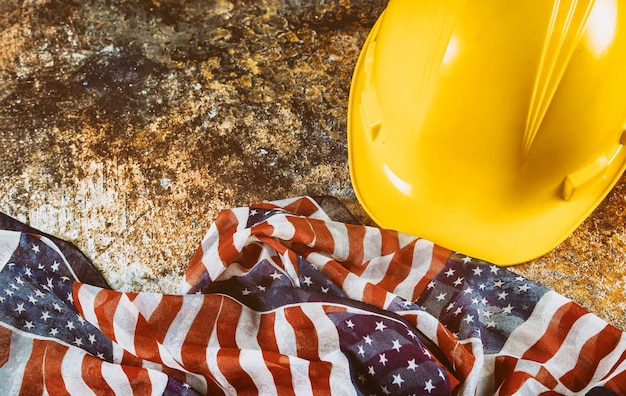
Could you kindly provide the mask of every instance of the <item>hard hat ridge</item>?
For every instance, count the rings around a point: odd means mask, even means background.
[[[539,65],[534,84],[523,143],[523,157],[527,154],[540,127],[542,121],[561,80],[573,53],[581,39],[584,28],[595,0],[557,1],[553,3],[552,15],[547,26],[546,38],[541,52]]]

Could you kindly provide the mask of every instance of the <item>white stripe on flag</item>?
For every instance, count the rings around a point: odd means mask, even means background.
[[[4,389],[7,393],[14,394],[18,394],[21,387],[25,372],[26,365],[32,353],[33,343],[33,339],[29,336],[25,336],[17,332],[12,332],[8,360],[0,368],[0,377],[2,380],[2,385],[0,388]],[[8,329],[3,328],[3,331]],[[6,353],[6,350],[1,353]]]
[[[334,250],[332,254],[336,261],[342,262],[346,260],[349,256],[350,248],[348,243],[340,243],[343,241],[348,241],[347,230],[345,223],[332,222],[327,224],[327,228],[331,235],[334,242]]]
[[[523,356],[529,347],[531,347],[544,335],[550,324],[550,320],[558,309],[564,305],[570,302],[570,300],[552,291],[548,291],[537,303],[530,317],[513,331],[502,348],[500,354],[505,355],[519,357]]]
[[[381,256],[382,244],[382,237],[380,229],[373,227],[365,227],[365,234],[363,238],[363,263]],[[347,241],[347,239],[342,240],[338,240],[338,242]]]
[[[0,230],[0,272],[8,262],[12,256],[15,250],[19,245],[21,234],[20,232],[10,231],[4,230]]]
[[[163,295],[156,293],[140,293],[133,301],[134,306],[138,309],[139,313],[148,321],[153,313],[160,303],[162,299]]]
[[[265,221],[274,228],[272,236],[287,241],[291,240],[295,235],[296,230],[292,223],[287,220],[287,216],[283,214],[272,216]]]
[[[367,265],[367,267],[360,277],[364,280],[374,284],[376,284],[386,277],[385,276],[389,268],[389,265],[394,255],[387,255],[385,256],[379,256],[372,259]]]
[[[306,303],[301,305],[300,306],[302,312],[309,318],[311,322],[315,324],[315,330],[317,335],[318,347],[318,355],[321,360],[329,361],[331,360],[327,360],[327,355],[331,355],[333,358],[337,358],[332,354],[341,348],[336,326],[328,317],[324,309],[324,303]],[[347,365],[348,363],[346,356],[342,354],[343,358],[335,362],[340,365]]]
[[[385,300],[383,304],[383,308],[386,309],[388,309],[391,304],[395,300],[397,296],[393,293],[387,292],[385,294]]]
[[[101,366],[101,370],[102,376],[109,386],[113,391],[117,395],[132,395],[133,391],[128,379],[128,378],[123,370],[121,365],[116,364],[112,364],[105,361]]]
[[[115,311],[113,318],[113,329],[116,342],[123,348],[134,355],[136,354],[134,337],[139,313],[134,305],[129,299],[126,294],[122,293]]]
[[[417,316],[417,324],[413,323],[419,331],[425,335],[429,339],[439,346],[438,331],[440,323],[435,317],[428,313],[424,311],[418,310],[411,310],[409,311],[402,311],[396,312],[402,316]],[[408,328],[407,332],[412,329]]]
[[[215,223],[213,223],[201,243],[202,252],[202,256],[201,260],[210,278],[215,279],[224,269],[223,263],[219,257],[217,248],[219,241],[219,232]],[[183,285],[179,289],[179,294],[186,294],[191,287],[187,287]]]
[[[317,304],[303,304],[301,307],[303,312],[315,325],[318,342],[318,352],[320,360],[326,361],[332,363],[330,377],[330,388],[342,392],[335,392],[345,395],[354,394],[354,388],[351,384],[351,379],[349,362],[345,354],[341,353],[339,336],[335,325],[330,319],[324,310],[324,304],[319,303]],[[351,385],[346,389],[346,384]],[[346,391],[350,388],[350,392]]]
[[[233,236],[233,240],[232,242],[237,252],[241,252],[244,246],[245,246],[249,243],[251,235],[251,229],[249,228],[245,228],[247,229],[240,230],[234,233]]]
[[[415,243],[414,248],[411,269],[409,273],[405,279],[397,285],[393,292],[397,295],[408,301],[413,301],[413,294],[418,283],[429,271],[431,264],[434,244],[426,239],[420,239]]]
[[[587,313],[578,319],[572,326],[560,347],[553,357],[545,363],[545,366],[557,379],[574,368],[579,361],[586,360],[588,356],[580,356],[581,349],[587,341],[598,334],[606,326],[606,322],[591,313]],[[600,380],[602,376],[596,373],[591,378],[592,382]]]
[[[333,260],[333,258],[327,256],[314,251],[309,254],[305,257],[306,261],[307,261],[311,264],[319,271],[323,270],[324,267],[328,262]]]
[[[183,361],[181,353],[183,344],[187,334],[203,304],[204,300],[204,295],[185,295],[183,298],[183,302],[181,307],[169,328],[163,341],[163,345],[171,354],[175,360],[181,362]]]
[[[152,387],[152,392],[151,394],[155,396],[159,396],[163,395],[163,393],[167,385],[168,381],[168,376],[162,372],[150,369],[149,368],[148,373]]]
[[[86,353],[79,349],[70,347],[64,356],[61,363],[61,377],[62,377],[66,388],[69,393],[75,395],[93,395],[94,393],[88,385],[84,382],[82,374],[82,362],[85,357]]]
[[[406,246],[411,243],[416,239],[419,237],[408,234],[402,233],[403,232],[398,232],[398,241],[400,249],[404,248]]]
[[[309,372],[309,362],[306,360],[298,358],[294,355],[289,356],[290,370],[292,377],[292,386],[294,393],[298,396],[313,395],[312,385],[310,381]]]
[[[179,371],[185,372],[186,370],[182,367],[180,363],[173,358],[169,350],[166,349],[162,344],[158,343],[157,345],[160,358],[162,362],[162,366],[164,366],[175,369]]]
[[[270,396],[277,395],[278,391],[272,378],[272,374],[269,370],[264,362],[263,354],[258,350],[242,349],[240,352],[239,363],[243,369],[252,379],[259,392],[259,395],[265,395]]]
[[[351,272],[347,276],[342,286],[342,290],[348,297],[358,301],[363,301],[363,294],[366,284],[366,282],[358,276]]]
[[[219,383],[226,395],[233,395],[237,394],[237,390],[230,384],[226,378],[221,372],[218,365],[217,355],[221,348],[219,342],[217,335],[217,326],[214,326],[210,337],[206,352],[206,361],[210,372],[213,376],[217,383]],[[218,311],[217,317],[219,317],[219,313]]]
[[[276,334],[276,342],[280,354],[287,355],[297,356],[297,349],[295,332],[285,317],[284,309],[279,309],[275,311],[276,313],[274,323],[274,334]]]
[[[294,263],[290,260],[289,251],[286,251],[284,254],[280,255],[281,262],[284,268],[284,271],[290,279],[293,284],[299,287],[300,283],[298,272],[296,268],[297,264],[298,263]]]
[[[207,390],[208,386],[205,378],[199,374],[187,373],[186,376],[185,382],[189,385],[195,390],[202,394],[207,394]]]
[[[261,314],[251,309],[244,305],[242,305],[242,309],[235,327],[235,340],[239,349],[244,349],[261,350],[257,340],[260,316]]]
[[[82,309],[83,317],[89,322],[95,326],[99,328],[98,320],[95,311],[95,299],[97,295],[102,289],[97,287],[85,284],[80,284],[77,294],[78,301]]]
[[[600,363],[597,368],[597,372],[603,376],[607,374],[617,363],[620,360],[622,352],[626,351],[626,333],[622,332],[619,343],[613,350],[610,355],[604,358]],[[614,369],[614,374],[610,376],[607,380],[609,380],[613,377],[618,373],[626,372],[626,360],[622,360],[620,364]]]
[[[243,230],[247,227],[247,223],[250,216],[250,209],[246,207],[242,207],[240,208],[236,208],[231,210],[231,211],[236,218],[237,222],[237,226],[235,234],[239,231]]]

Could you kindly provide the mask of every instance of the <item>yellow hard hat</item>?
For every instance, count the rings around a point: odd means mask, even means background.
[[[378,225],[417,235],[450,249],[502,265],[521,263],[549,252],[573,232],[614,186],[626,165],[626,2],[615,0],[535,0],[513,1],[487,0],[391,0],[369,35],[358,61],[352,81],[348,119],[349,164],[353,186],[361,204]]]

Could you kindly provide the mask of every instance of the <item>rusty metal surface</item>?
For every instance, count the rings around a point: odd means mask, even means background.
[[[349,180],[345,129],[350,78],[362,43],[386,1],[309,1],[143,0],[136,1],[3,0],[0,9],[0,210],[44,231],[75,243],[102,271],[116,289],[173,292],[192,254],[220,209],[299,195],[333,195],[347,204],[362,221],[368,221],[355,199]],[[551,254],[514,269],[566,295],[612,323],[626,330],[626,241],[623,178],[616,189],[573,236]]]

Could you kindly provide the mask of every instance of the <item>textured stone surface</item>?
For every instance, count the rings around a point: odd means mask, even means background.
[[[3,0],[0,4],[0,172],[0,211],[72,242],[88,254],[116,289],[173,292],[194,250],[220,209],[299,195],[331,195],[340,198],[364,221],[349,181],[345,130],[350,77],[364,38],[387,1],[311,1],[139,0],[135,1]],[[626,241],[623,178],[611,195],[574,235],[555,251],[516,270],[564,294],[626,330]]]

